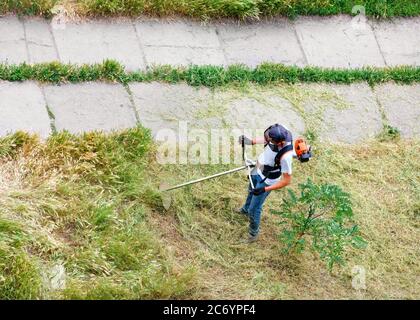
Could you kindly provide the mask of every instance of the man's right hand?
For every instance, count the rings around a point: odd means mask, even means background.
[[[252,145],[253,143],[253,141],[244,135],[240,135],[242,136],[239,136],[238,140],[239,144],[242,144],[243,141],[245,145]]]

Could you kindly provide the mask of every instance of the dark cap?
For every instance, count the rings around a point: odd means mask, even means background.
[[[292,135],[290,131],[285,128],[285,127],[279,124],[275,124],[266,129],[264,135],[267,137],[265,138],[269,137],[275,141],[278,142],[282,141],[291,142],[292,140]]]

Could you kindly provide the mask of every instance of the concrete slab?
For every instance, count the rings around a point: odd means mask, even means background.
[[[409,138],[416,137],[420,137],[420,84],[408,85],[401,85],[389,83],[376,86],[375,89],[375,93],[385,113],[387,119],[392,126],[398,128],[401,132],[402,136]]]
[[[305,130],[305,126],[302,118],[294,109],[290,102],[279,96],[268,96],[266,102],[250,97],[239,98],[234,100],[227,105],[227,113],[223,118],[232,128],[247,129],[262,133],[268,127],[274,123],[280,123],[288,128],[295,135],[301,135]]]
[[[52,34],[50,31],[48,22],[44,19],[31,18],[24,20],[24,23],[26,31],[26,36],[28,49],[29,53],[30,63],[38,63],[55,61],[59,61],[56,50],[54,46],[54,42]]]
[[[219,40],[217,36],[215,27],[190,21],[164,21],[160,20],[156,21],[151,20],[149,21],[137,21],[135,24],[140,40],[143,45],[160,46],[189,47],[212,48],[216,48],[220,46]]]
[[[215,28],[211,26],[188,21],[157,21],[150,20],[146,21],[137,21],[135,24],[140,41],[144,48],[146,59],[148,65],[158,64],[187,65],[191,64],[204,65],[208,64],[225,65],[226,63]]]
[[[99,63],[106,59],[114,59],[126,66],[128,70],[145,69],[143,57],[134,27],[131,23],[108,20],[107,21],[97,20],[99,21],[88,22],[80,24],[67,23],[65,29],[53,29],[53,33],[57,44],[58,52],[62,62],[83,63]]]
[[[165,129],[178,130],[180,121],[189,121],[188,125],[192,127],[202,127],[203,121],[198,121],[194,114],[199,110],[206,108],[207,102],[210,98],[210,91],[206,88],[194,88],[185,84],[173,85],[158,83],[154,82],[152,83],[132,83],[129,85],[139,117],[140,122],[146,127],[151,129],[154,136],[160,129]],[[221,126],[221,121],[217,120],[216,125]]]
[[[129,96],[125,89],[119,84],[93,83],[85,83],[81,84],[71,84],[59,86],[45,86],[44,89],[48,105],[55,117],[55,124],[57,131],[67,130],[73,133],[81,133],[87,131],[97,130],[108,131],[128,128],[136,126],[136,119],[134,111],[131,105]]]
[[[200,65],[206,65],[210,64],[215,65],[226,65],[223,53],[221,49],[213,48],[200,48],[182,47],[144,46],[145,57],[148,65],[162,65],[166,64],[176,66],[186,66],[191,64]]]
[[[21,21],[19,21],[17,17],[11,16],[4,17],[0,17],[0,62],[3,62],[19,64],[24,62],[28,62],[28,55],[26,47],[25,38],[25,33],[23,25]]]
[[[396,19],[392,21],[371,22],[380,48],[388,66],[403,65],[411,65],[420,66],[420,18],[405,18],[403,19]]]
[[[234,89],[228,90],[210,90],[206,88],[193,88],[185,84],[175,85],[156,83],[136,83],[130,85],[136,107],[142,124],[151,129],[154,134],[163,129],[179,130],[180,121],[187,121],[189,127],[204,129],[210,132],[211,129],[245,129],[262,131],[274,122],[280,122],[286,125],[295,133],[303,133],[305,129],[304,122],[288,101],[279,96],[270,94],[264,102],[252,94],[243,94]]]
[[[383,127],[381,114],[374,95],[370,87],[364,83],[348,85],[328,85],[312,84],[304,85],[304,87],[312,91],[319,91],[320,94],[312,94],[304,104],[306,115],[310,121],[314,121],[316,133],[321,141],[352,143],[356,143],[370,137],[374,137],[379,134]]]
[[[40,88],[33,82],[15,83],[0,81],[0,135],[5,135],[20,130],[38,134],[45,139],[51,133],[50,124],[50,120],[47,111],[45,101]]]
[[[273,22],[269,22],[238,26],[237,24],[230,24],[222,25],[217,28],[226,57],[228,64],[236,64],[241,63],[249,66],[254,67],[263,62],[271,62],[282,63],[288,65],[293,65],[304,66],[306,63],[303,53],[298,41],[293,24],[284,19]]]
[[[303,17],[298,19],[295,24],[297,33],[301,43],[309,64],[324,67],[331,67],[354,68],[366,66],[384,66],[385,64],[372,30],[370,26],[366,23],[361,27],[355,27],[352,18],[348,16],[334,16],[332,17],[324,17],[321,19],[314,17]]]
[[[202,65],[208,64],[223,65],[241,63],[254,67],[265,61],[302,66],[309,64],[322,67],[331,67],[352,68],[367,66],[385,66],[385,60],[388,65],[420,65],[420,37],[416,36],[420,28],[420,18],[400,19],[378,22],[341,15],[329,17],[302,17],[293,22],[285,19],[278,18],[256,23],[238,25],[228,22],[205,24],[181,19],[167,20],[143,18],[134,23],[129,19],[116,19],[84,21],[80,23],[66,22],[55,28],[49,28],[48,22],[36,18],[26,19],[24,25],[17,17],[9,16],[0,18],[0,61],[12,63],[30,62],[34,63],[52,61],[59,59],[65,63],[99,63],[106,59],[114,59],[126,66],[128,70],[146,69],[146,65],[160,64],[183,65],[195,64]]]
[[[321,141],[355,143],[376,135],[382,131],[382,117],[374,95],[368,84],[336,85],[304,84],[290,86],[285,85],[280,88],[250,88],[245,92],[233,89],[218,89],[210,91],[205,88],[196,89],[185,85],[172,85],[156,83],[137,83],[130,85],[136,107],[142,124],[151,129],[154,135],[161,129],[170,129],[178,132],[180,122],[187,121],[189,128],[199,128],[210,132],[211,129],[246,129],[255,132],[261,132],[272,123],[278,122],[287,126],[296,136],[304,133],[306,129],[313,130]]]

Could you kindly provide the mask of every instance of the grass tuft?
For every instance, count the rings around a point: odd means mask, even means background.
[[[385,124],[382,130],[379,134],[378,137],[379,141],[383,142],[387,141],[391,141],[396,140],[400,138],[400,133],[399,129],[392,126],[388,124]]]

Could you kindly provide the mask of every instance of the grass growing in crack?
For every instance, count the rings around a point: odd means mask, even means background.
[[[395,140],[400,138],[400,133],[399,129],[392,126],[388,124],[385,124],[381,132],[379,133],[377,138],[381,141],[383,142],[386,141],[390,141]]]
[[[416,83],[420,82],[420,67],[405,66],[382,68],[345,69],[330,69],[315,67],[299,67],[270,63],[264,63],[252,69],[242,65],[235,65],[224,68],[220,66],[199,66],[193,65],[186,67],[156,66],[146,71],[127,72],[123,65],[113,60],[105,60],[102,64],[82,65],[64,64],[57,62],[29,65],[25,63],[17,65],[0,64],[0,79],[7,81],[17,81],[34,80],[42,82],[59,83],[71,82],[72,83],[92,81],[108,81],[125,83],[134,82],[148,82],[155,81],[173,83],[185,82],[192,86],[205,86],[211,88],[225,86],[230,84],[241,86],[251,83],[262,85],[281,83],[327,83],[348,84],[363,81],[373,85],[391,81],[406,84]]]
[[[268,16],[275,16],[279,15],[293,17],[300,15],[315,15],[358,14],[352,10],[356,4],[365,7],[366,15],[381,18],[399,16],[417,16],[420,12],[420,5],[418,1],[408,0],[385,1],[379,0],[298,0],[291,2],[287,0],[203,0],[199,1],[189,0],[71,0],[5,0],[0,6],[0,13],[12,12],[30,15],[42,14],[47,16],[51,14],[51,10],[56,3],[60,3],[72,8],[78,15],[109,16],[136,16],[140,15],[165,16],[177,15],[198,18],[203,20],[224,18],[249,19],[257,19]]]
[[[368,141],[361,145],[316,145],[317,155],[307,164],[295,163],[291,190],[298,191],[297,185],[309,177],[318,184],[327,183],[343,186],[352,199],[355,220],[369,245],[364,251],[346,251],[348,267],[328,273],[320,259],[308,251],[299,256],[283,256],[277,236],[282,230],[275,215],[269,213],[270,209],[279,209],[286,190],[273,192],[266,204],[262,219],[261,241],[249,246],[238,243],[247,231],[247,222],[232,210],[242,204],[246,193],[246,176],[239,173],[212,180],[171,192],[171,204],[166,211],[161,202],[162,194],[157,191],[161,181],[173,184],[228,169],[231,165],[160,165],[155,162],[155,150],[148,132],[141,127],[111,134],[90,133],[81,136],[59,133],[42,142],[27,134],[20,133],[1,139],[0,194],[0,294],[2,298],[40,298],[45,297],[95,299],[176,298],[354,298],[358,296],[351,287],[351,267],[361,264],[367,271],[367,290],[363,293],[365,298],[419,298],[419,289],[416,280],[419,273],[418,244],[420,169],[416,156],[420,150],[419,140]],[[66,268],[67,284],[66,289],[47,292],[40,281],[40,275],[59,260]]]

